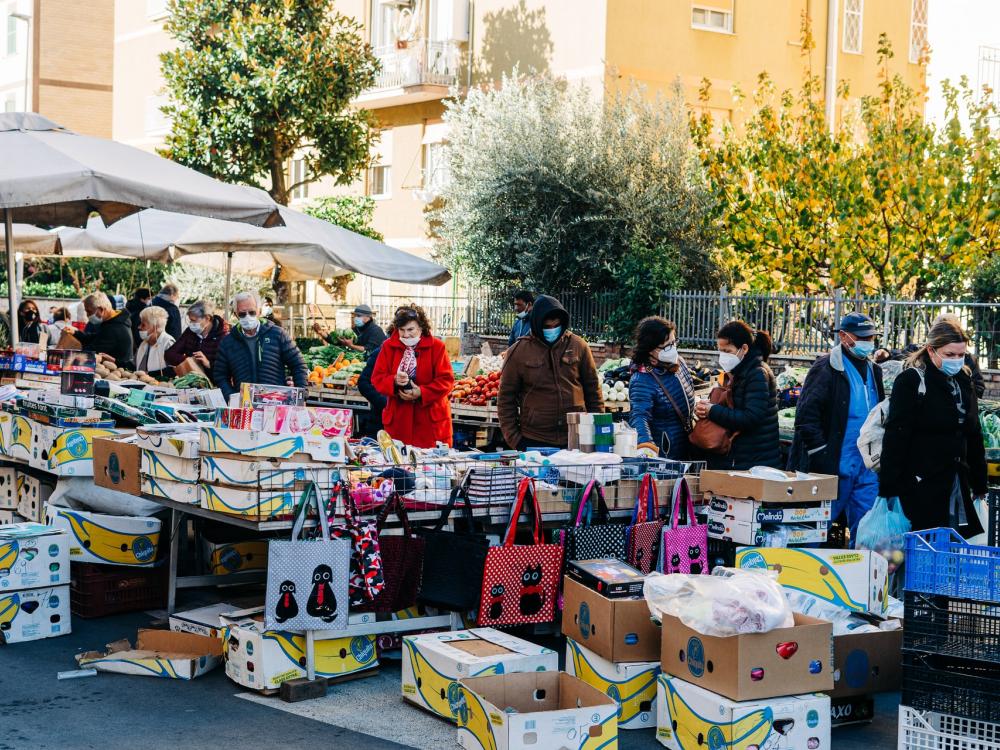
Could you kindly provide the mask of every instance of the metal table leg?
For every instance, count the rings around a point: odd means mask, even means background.
[[[170,544],[168,567],[168,595],[167,612],[172,615],[176,610],[177,573],[181,528],[183,524],[185,515],[179,510],[171,509]]]

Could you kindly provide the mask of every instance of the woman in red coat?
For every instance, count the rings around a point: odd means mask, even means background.
[[[397,309],[388,337],[383,345],[376,361],[371,379],[373,386],[388,399],[383,414],[384,427],[391,437],[414,447],[431,448],[439,442],[452,446],[452,426],[449,400],[454,384],[454,374],[444,344],[432,336],[430,326],[423,309],[415,304]]]

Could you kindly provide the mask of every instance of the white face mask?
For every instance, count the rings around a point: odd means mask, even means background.
[[[248,315],[239,319],[239,324],[244,331],[252,331],[257,329],[259,325],[259,319],[255,316]]]
[[[148,336],[149,336],[150,332],[146,330],[140,330],[138,331],[140,339],[144,341],[147,340]]]
[[[272,311],[272,307],[270,305],[264,304],[261,309],[261,314],[265,316],[269,315]]]
[[[730,372],[738,366],[742,360],[739,356],[726,352],[720,352],[719,357],[719,366],[726,372]]]
[[[675,344],[659,350],[657,354],[657,358],[659,362],[667,364],[673,364],[677,362],[678,358],[678,352]]]
[[[92,324],[96,325],[100,324],[104,321],[99,314],[94,314],[89,316],[88,321]]]
[[[409,347],[413,347],[417,345],[420,340],[420,336],[412,337],[406,337],[400,336],[400,341],[405,345]]]
[[[201,334],[203,330],[203,325],[199,322],[189,322],[189,328],[193,333],[197,334]]]

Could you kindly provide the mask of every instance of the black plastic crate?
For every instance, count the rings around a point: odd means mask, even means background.
[[[1000,605],[987,604],[940,595],[906,592],[904,600],[905,607],[904,648],[908,650],[982,662],[1000,663]]]
[[[738,545],[732,541],[709,538],[707,552],[709,570],[718,566],[731,567],[735,567],[735,554]]]
[[[1000,724],[1000,665],[992,663],[976,663],[938,655],[903,651],[902,704],[920,710],[949,714],[969,719]]]
[[[70,601],[72,615],[84,618],[94,618],[123,613],[163,608],[167,606],[168,582],[168,570],[165,564],[152,567],[117,566],[85,563],[73,563],[71,567],[71,582]]]

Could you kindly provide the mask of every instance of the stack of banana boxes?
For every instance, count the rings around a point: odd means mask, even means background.
[[[64,635],[71,633],[69,539],[63,531],[35,523],[22,523],[0,527],[0,644],[10,644]]]

